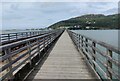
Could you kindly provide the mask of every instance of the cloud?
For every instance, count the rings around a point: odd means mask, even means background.
[[[2,0],[2,2],[91,2],[91,0]],[[92,0],[92,2],[119,2],[119,0]]]
[[[38,28],[42,27],[46,27],[52,24],[61,20],[69,19],[69,18],[78,16],[91,13],[100,13],[98,14],[106,13],[111,14],[107,12],[105,13],[105,11],[110,10],[108,11],[115,12],[109,9],[117,8],[118,7],[114,4],[118,4],[114,2],[4,2],[2,5],[3,9],[2,7],[3,28],[5,29],[16,28],[18,29],[23,28],[31,28],[35,27]]]
[[[107,15],[110,14],[117,14],[118,12],[118,8],[113,8],[108,10],[107,10],[103,12],[103,13]]]

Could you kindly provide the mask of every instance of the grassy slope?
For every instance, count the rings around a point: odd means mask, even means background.
[[[88,14],[90,15],[85,15],[77,17],[62,21],[56,23],[48,27],[51,28],[55,28],[53,29],[58,28],[62,26],[72,26],[70,27],[78,25],[77,26],[79,25],[84,28],[84,27],[88,26],[93,27],[103,28],[108,29],[117,29],[118,28],[117,24],[118,26],[118,15],[117,14],[111,15],[106,16],[101,14],[95,14],[97,15],[93,14]],[[88,24],[86,23],[87,21],[92,22],[92,24]],[[93,22],[97,22],[95,23],[93,25]]]

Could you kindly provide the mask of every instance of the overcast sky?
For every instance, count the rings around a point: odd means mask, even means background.
[[[2,12],[0,16],[0,22],[3,24],[0,24],[0,27],[2,27],[2,29],[19,29],[36,28],[42,28],[47,27],[59,21],[67,19],[74,17],[75,17],[87,14],[103,14],[107,15],[109,14],[113,14],[117,13],[118,9],[118,4],[117,0],[113,2],[110,0],[109,1],[103,0],[106,2],[99,2],[97,1],[93,2],[87,1],[83,2],[75,2],[75,0],[74,1],[74,2],[71,0],[73,2],[42,2],[30,0],[25,2],[25,0],[21,2],[19,2],[16,0],[12,0],[11,2],[8,0],[3,0],[3,1],[0,5],[2,4],[1,8],[0,6],[0,11]]]

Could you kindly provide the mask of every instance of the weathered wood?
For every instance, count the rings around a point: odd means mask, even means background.
[[[0,67],[0,73],[1,73],[7,69],[8,69],[8,72],[5,72],[7,73],[1,76],[3,80],[6,79],[12,79],[15,74],[15,73],[19,72],[19,70],[23,68],[26,64],[30,63],[30,66],[34,66],[35,64],[35,62],[38,62],[33,58],[35,57],[36,59],[36,56],[41,56],[39,55],[41,51],[42,50],[47,48],[45,47],[49,46],[47,45],[53,42],[53,40],[60,36],[60,34],[64,31],[62,30],[57,30],[59,31],[55,31],[48,33],[50,34],[47,34],[40,36],[24,40],[9,44],[1,46],[0,47],[1,52],[5,52],[5,55],[1,57],[0,58],[0,63],[1,63],[7,60],[7,64],[4,64],[4,65]],[[8,50],[15,48],[16,48],[20,45],[22,44],[24,44],[26,45],[22,47],[15,50],[15,49],[10,51]],[[50,42],[49,43],[50,39],[49,38],[50,36],[54,39]],[[16,64],[17,62],[17,66]]]
[[[96,56],[95,58],[96,54],[96,52],[92,47],[93,55],[93,60],[96,61]],[[96,46],[95,42],[92,42],[92,45],[95,49]],[[96,71],[96,67],[94,63],[93,62],[93,67]]]
[[[120,53],[120,49],[105,43],[100,41],[97,41],[93,39],[80,34],[78,34],[80,38],[76,39],[75,39],[72,37],[76,35],[73,35],[77,33],[70,31],[68,31],[70,36],[71,36],[72,40],[75,41],[79,39],[81,41],[80,43],[81,47],[78,48],[81,49],[83,53],[86,57],[84,58],[87,58],[88,62],[92,64],[91,65],[94,69],[96,72],[96,68],[100,70],[101,73],[102,71],[102,76],[103,74],[105,78],[108,79],[112,80],[112,77],[115,76],[118,78],[115,78],[120,80],[119,74],[115,73],[115,69],[112,68],[113,63],[117,68],[120,68],[120,64],[117,60],[112,57],[112,52],[115,52],[116,55],[119,55]],[[97,57],[96,53],[102,56],[106,59],[107,59],[105,64],[104,62],[103,64],[102,60],[99,59],[99,57]],[[104,48],[105,49],[107,49],[107,53],[106,51],[104,52],[100,50],[102,49],[98,49],[100,48],[96,46],[98,45]],[[107,71],[102,70],[102,69],[101,65],[96,61],[99,61],[104,67],[104,69],[105,67]],[[98,74],[100,73],[98,72],[97,72]],[[92,48],[92,52],[91,50]],[[89,41],[91,42],[88,42]]]
[[[107,67],[107,71],[108,79],[112,79],[112,74],[113,73],[109,72],[108,68],[111,68],[112,70],[112,63],[111,60],[110,62],[108,58]],[[112,51],[107,49],[107,52],[108,56],[112,58]]]
[[[35,69],[30,75],[27,79],[93,79],[98,78],[94,76],[89,69],[86,64],[84,59],[83,58],[81,54],[79,54],[79,53],[73,44],[69,36],[66,31],[65,31],[59,39],[53,49],[44,63],[40,69],[41,64],[37,67]]]
[[[44,31],[38,31],[40,32],[35,31],[37,32],[24,32],[12,33],[0,34],[1,38],[0,36],[1,44],[3,45],[7,44],[20,40],[22,40],[33,37],[40,35],[51,33],[47,31],[42,32]]]

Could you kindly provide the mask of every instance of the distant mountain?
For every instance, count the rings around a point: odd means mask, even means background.
[[[108,15],[106,16],[102,14],[89,14],[81,16],[80,16],[66,20],[60,21],[48,27],[48,28],[57,29],[55,28],[65,27],[78,28],[82,29],[86,29],[86,27],[89,27],[89,29],[95,28],[100,29],[118,29],[118,14]]]

